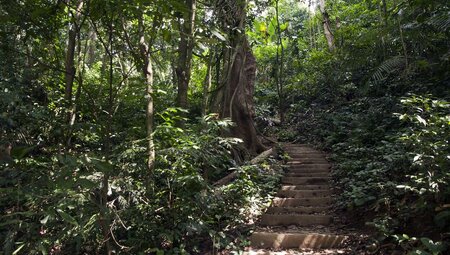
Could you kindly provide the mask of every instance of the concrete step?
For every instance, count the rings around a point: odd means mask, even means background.
[[[295,249],[297,250],[292,249],[279,251],[275,251],[268,249],[250,249],[250,250],[243,252],[242,255],[305,255],[305,254],[309,255],[340,254],[345,254],[345,250],[339,249],[325,249],[326,252],[324,254],[323,249],[321,249],[313,251],[310,249]]]
[[[287,214],[262,214],[260,225],[265,226],[286,226],[293,225],[302,226],[321,225],[325,225],[323,226],[329,225],[332,221],[332,217],[328,215],[314,215],[308,214],[304,215],[292,214],[291,215]]]
[[[292,158],[304,158],[302,157],[311,158],[326,158],[327,155],[323,153],[319,152],[289,152],[288,155]]]
[[[315,198],[274,198],[272,201],[272,206],[275,207],[287,207],[306,206],[327,206],[331,204],[332,202],[332,198],[330,197],[319,197]]]
[[[319,151],[315,149],[310,146],[306,145],[298,145],[292,146],[286,145],[288,146],[283,146],[283,147],[285,151],[290,150],[310,150]]]
[[[297,171],[310,172],[319,171],[317,172],[324,171],[330,171],[331,169],[331,165],[327,164],[313,164],[307,165],[309,164],[304,164],[302,165],[284,165],[291,171]]]
[[[297,159],[289,160],[288,164],[292,165],[299,164],[325,164],[329,163],[326,159],[322,158],[322,159],[301,158],[295,158]]]
[[[317,173],[322,174],[329,174],[331,169],[327,169],[323,168],[324,169],[289,169],[285,172],[288,173],[294,173],[311,174]]]
[[[295,175],[298,175],[297,177],[303,177],[301,175],[306,175],[304,177],[329,177],[330,175],[330,170],[326,169],[322,169],[324,170],[290,170],[286,171],[284,176],[289,177],[295,177]],[[313,175],[318,175],[316,176],[311,176]],[[310,176],[306,176],[307,175],[312,175]]]
[[[322,166],[324,167],[319,166],[311,167],[291,167],[293,166],[289,167],[288,172],[295,172],[306,173],[323,172],[330,172],[331,169],[328,167]]]
[[[284,151],[289,152],[303,151],[307,151],[322,152],[319,150],[317,150],[313,148],[309,147],[306,147],[301,146],[297,147],[284,147]]]
[[[324,197],[329,196],[333,193],[329,190],[281,190],[277,192],[276,196],[282,198],[305,198],[320,197]]]
[[[310,146],[306,145],[286,145],[282,147],[285,149],[283,150],[310,150],[319,151],[315,149]]]
[[[251,248],[270,248],[277,249],[284,248],[284,249],[295,248],[327,249],[340,247],[343,243],[348,237],[347,236],[331,234],[302,233],[281,233],[259,232],[255,232],[250,236]]]
[[[325,206],[299,206],[297,207],[269,207],[266,212],[268,214],[318,214],[327,212],[330,208],[331,207]]]
[[[323,169],[323,168],[327,169],[331,168],[331,164],[327,163],[308,164],[295,163],[292,163],[293,161],[289,162],[288,162],[287,166],[291,168],[308,169]]]
[[[299,150],[291,149],[287,149],[289,150],[285,150],[285,154],[286,153],[289,155],[295,155],[293,156],[300,155],[326,155],[321,152],[316,150],[298,149]]]
[[[323,184],[319,185],[282,185],[280,189],[283,190],[329,190],[330,188],[331,187],[327,184]]]
[[[326,184],[332,179],[329,177],[283,177],[281,181],[283,185],[284,184],[291,184],[298,185],[303,184],[307,185],[320,184]]]
[[[286,177],[329,177],[329,173],[328,171],[316,172],[308,172],[294,171],[292,172],[288,172],[283,175]]]

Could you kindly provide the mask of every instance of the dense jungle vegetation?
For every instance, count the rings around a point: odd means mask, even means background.
[[[331,153],[334,164],[333,178],[338,191],[338,208],[371,232],[372,253],[387,254],[390,246],[407,254],[448,254],[450,237],[450,2],[446,0],[257,0],[253,1],[239,0],[0,0],[0,230],[1,254],[199,254],[224,250],[237,251],[246,246],[249,226],[267,204],[279,180],[284,156],[282,152],[257,163],[249,161],[260,153],[276,145],[275,140],[313,144]],[[234,171],[234,180],[219,181]]]

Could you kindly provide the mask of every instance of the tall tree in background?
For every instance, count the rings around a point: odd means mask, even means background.
[[[70,146],[70,142],[72,134],[72,127],[75,121],[75,111],[73,99],[73,87],[76,74],[75,61],[75,51],[77,43],[77,38],[79,38],[79,34],[81,27],[81,13],[83,8],[84,2],[83,0],[69,0],[67,1],[69,20],[69,24],[66,54],[65,57],[65,92],[64,96],[66,107],[67,114],[66,115],[66,124],[70,126],[68,132],[66,139],[67,146]],[[79,86],[77,94],[81,91]],[[74,8],[72,9],[72,4],[74,4]]]
[[[144,96],[146,103],[146,107],[145,111],[146,121],[145,123],[147,144],[147,168],[150,174],[154,171],[156,157],[154,140],[153,136],[154,128],[154,75],[152,55],[152,47],[163,18],[163,14],[154,6],[150,5],[151,6],[142,5],[139,9],[136,14],[137,32],[136,31],[137,39],[132,37],[135,33],[128,33],[128,26],[133,26],[130,24],[123,24],[123,31],[125,40],[129,48],[134,50],[131,51],[137,66],[141,69],[145,85],[145,91]],[[137,45],[133,43],[137,41]]]
[[[192,51],[193,51],[194,43],[195,16],[196,12],[196,0],[185,0],[186,7],[186,11],[183,12],[182,18],[179,19],[180,33],[180,39],[178,49],[179,56],[178,57],[178,63],[176,69],[176,73],[178,86],[177,101],[177,106],[187,110],[188,104],[188,91],[191,73]]]
[[[334,51],[335,49],[334,35],[331,29],[331,24],[329,15],[326,9],[326,5],[325,0],[319,0],[319,8],[323,18],[322,24],[323,23],[324,34],[326,38],[328,45],[330,51]]]
[[[144,76],[145,80],[146,88],[145,98],[147,99],[146,110],[146,118],[147,144],[147,165],[150,172],[154,170],[155,156],[155,151],[153,137],[153,132],[154,128],[153,124],[154,112],[153,87],[153,71],[151,55],[150,51],[150,47],[148,43],[145,38],[145,29],[143,21],[143,15],[139,19],[139,41],[140,55],[142,62],[142,72]]]
[[[211,52],[210,51],[206,59],[206,68],[207,68],[205,77],[203,83],[203,87],[202,108],[202,116],[204,116],[208,113],[209,101],[209,95],[212,84],[212,80],[213,74],[212,72],[214,55],[214,51]]]
[[[285,112],[286,104],[284,96],[284,86],[283,81],[284,75],[283,70],[284,72],[284,48],[282,35],[282,31],[280,21],[279,4],[279,0],[275,0],[275,4],[276,32],[277,36],[277,40],[276,45],[277,45],[276,54],[276,60],[275,73],[276,85],[278,96],[278,100],[279,100],[278,104],[280,120],[282,125],[285,121]]]

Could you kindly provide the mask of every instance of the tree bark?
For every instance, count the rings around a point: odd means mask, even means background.
[[[380,25],[379,30],[381,43],[382,51],[382,60],[383,62],[386,58],[386,45],[384,31],[383,31],[387,26],[387,9],[386,1],[384,0],[382,0],[380,6],[379,4],[380,20]]]
[[[178,85],[177,102],[177,106],[186,110],[188,106],[188,89],[190,80],[191,72],[192,53],[194,45],[194,32],[195,22],[196,4],[196,0],[186,0],[185,3],[187,8],[187,12],[183,15],[183,19],[180,22],[180,39],[178,51],[179,52],[178,63],[176,69],[177,81]]]
[[[75,51],[77,35],[79,32],[78,22],[79,22],[81,16],[81,12],[84,3],[83,0],[79,0],[74,14],[69,11],[69,23],[68,40],[66,53],[65,60],[65,92],[64,96],[66,107],[67,114],[66,117],[66,123],[69,124],[72,118],[73,113],[72,108],[73,87],[75,76],[76,71],[74,61],[75,63]],[[67,4],[70,6],[71,1],[68,0]]]
[[[285,122],[285,108],[284,88],[283,79],[284,73],[283,75],[284,68],[283,70],[284,62],[284,48],[282,40],[281,30],[280,26],[279,9],[279,0],[276,0],[276,5],[275,12],[276,10],[277,32],[277,41],[276,64],[276,82],[278,98],[279,107],[279,114],[281,125]],[[282,50],[279,54],[279,47]]]
[[[207,71],[203,84],[203,89],[202,108],[202,116],[205,116],[208,112],[208,105],[210,89],[212,84],[212,63],[214,55],[213,52],[210,52],[209,55],[207,62]]]
[[[154,114],[153,88],[153,71],[151,57],[149,47],[145,40],[144,34],[143,21],[141,16],[140,23],[140,39],[139,43],[140,47],[140,52],[143,63],[142,67],[142,71],[145,79],[146,87],[146,91],[145,98],[147,99],[146,110],[146,127],[148,143],[147,144],[147,152],[148,150],[147,163],[148,170],[150,173],[154,171],[155,158],[155,152],[153,136],[153,132],[154,126],[153,122]]]
[[[408,53],[406,44],[405,40],[401,23],[399,16],[399,14],[395,15],[395,16],[399,31],[400,39],[403,52],[405,59],[405,70],[408,71],[408,65],[409,67],[408,58]],[[396,7],[397,5],[397,0],[394,0],[393,3]],[[385,3],[386,2],[382,3],[385,4]]]
[[[233,0],[229,0],[228,5],[222,9],[219,15],[223,25],[222,30],[227,32],[229,39],[229,47],[224,47],[223,62],[223,79],[217,90],[214,107],[221,118],[229,118],[236,124],[231,130],[231,135],[242,139],[246,148],[253,154],[262,152],[265,148],[257,136],[257,131],[253,121],[255,113],[253,99],[255,75],[256,75],[256,60],[252,53],[246,37],[245,33],[239,31],[245,31],[246,4],[245,1]]]
[[[323,24],[324,32],[328,45],[328,47],[330,51],[335,51],[334,36],[331,29],[331,24],[330,20],[329,15],[325,8],[325,0],[319,0],[319,5],[320,11],[322,15],[323,19]]]

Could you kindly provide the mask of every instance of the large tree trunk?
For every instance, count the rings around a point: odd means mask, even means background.
[[[215,100],[215,110],[219,113],[221,118],[229,118],[236,124],[231,131],[231,135],[242,139],[246,148],[253,154],[262,152],[265,148],[257,137],[257,131],[253,121],[254,113],[253,92],[254,94],[254,84],[256,72],[256,60],[248,43],[245,33],[240,31],[245,31],[245,14],[246,5],[244,1],[234,0],[229,0],[228,7],[221,10],[221,17],[223,27],[223,31],[227,31],[229,39],[229,47],[224,47],[223,61],[224,65],[224,79],[219,86]]]
[[[334,36],[331,30],[331,24],[330,20],[329,15],[325,8],[325,0],[320,0],[319,2],[319,6],[323,19],[323,23],[324,33],[327,40],[328,46],[330,51],[335,51]]]
[[[226,84],[227,90],[225,94],[222,111],[222,117],[230,117],[233,122],[237,125],[232,129],[233,135],[243,140],[246,147],[252,153],[261,153],[265,148],[258,139],[256,129],[253,120],[255,113],[253,100],[254,88],[254,84],[256,72],[256,60],[251,51],[246,38],[244,40],[239,48],[231,68],[231,74]]]
[[[178,85],[177,102],[177,106],[182,108],[187,109],[188,105],[188,89],[190,80],[191,70],[192,51],[194,46],[194,32],[195,20],[196,4],[196,0],[186,0],[186,4],[187,10],[183,17],[180,21],[180,41],[178,50],[179,54],[178,60],[178,64],[176,68],[176,72]]]

